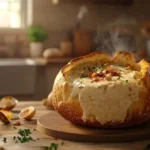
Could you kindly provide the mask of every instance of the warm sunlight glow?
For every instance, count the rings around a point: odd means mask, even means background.
[[[3,20],[0,23],[0,27],[4,27],[9,28],[7,27],[15,28],[19,28],[21,25],[21,0],[0,0],[0,20]]]

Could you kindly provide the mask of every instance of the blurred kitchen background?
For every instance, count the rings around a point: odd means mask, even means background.
[[[103,51],[109,53],[110,55],[119,50],[129,51],[134,55],[137,61],[144,58],[150,62],[150,0],[0,0],[0,97],[8,95],[14,96],[20,100],[40,100],[47,97],[51,90],[56,75],[62,66],[63,66],[74,57],[81,56],[96,51]]]

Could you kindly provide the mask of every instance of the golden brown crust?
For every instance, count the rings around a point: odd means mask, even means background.
[[[72,60],[65,66],[63,67],[61,71],[63,73],[64,77],[66,73],[70,70],[76,67],[85,63],[93,63],[94,61],[103,62],[101,63],[111,62],[111,61],[110,57],[106,54],[102,52],[93,52],[95,53],[91,53],[91,54],[79,57]]]
[[[112,59],[107,55],[103,53],[94,53],[81,57],[77,58],[73,60],[65,66],[63,68],[58,74],[55,80],[52,93],[53,95],[53,105],[60,115],[61,115],[66,119],[72,122],[72,123],[87,126],[93,127],[114,128],[127,127],[142,123],[143,122],[149,119],[150,119],[150,91],[149,93],[150,87],[150,64],[143,60],[140,63],[136,64],[134,59],[131,54],[130,54],[126,52],[118,52]],[[78,99],[73,98],[69,97],[69,86],[67,78],[68,78],[67,74],[71,69],[76,67],[79,65],[86,63],[90,63],[94,61],[98,61],[106,63],[107,62],[111,62],[115,64],[119,64],[123,66],[131,66],[131,67],[140,71],[142,75],[141,81],[141,84],[144,84],[144,87],[140,89],[139,96],[139,101],[134,102],[129,109],[126,118],[123,122],[108,122],[104,124],[102,124],[95,119],[94,118],[94,121],[87,120],[85,123],[82,119],[83,111],[80,105],[80,103]]]

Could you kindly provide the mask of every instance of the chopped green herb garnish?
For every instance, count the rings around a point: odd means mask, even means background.
[[[120,76],[116,79],[119,80],[120,80]]]
[[[100,68],[95,68],[96,73],[99,69]]]
[[[33,141],[32,137],[19,137],[18,135],[17,140],[21,143],[25,143],[31,141]]]
[[[62,140],[61,145],[64,145],[64,142]]]
[[[25,130],[21,129],[18,131],[18,133],[20,136],[15,137],[14,135],[13,140],[15,140],[16,143],[21,142],[19,143],[23,143],[31,141],[36,141],[30,136],[29,136],[31,133],[30,129],[23,129]]]
[[[96,72],[97,72],[101,69],[97,67],[93,70]]]
[[[3,141],[5,143],[7,143],[7,140],[4,136]]]
[[[58,144],[56,143],[51,143],[51,145],[49,146],[42,146],[43,150],[57,150],[58,146]]]
[[[18,132],[18,134],[20,134],[22,136],[28,136],[30,133],[31,135],[31,133],[30,129],[23,129],[25,130],[20,129]]]
[[[52,150],[49,148],[51,147],[45,146],[40,147],[44,149],[42,150]]]
[[[103,67],[101,70],[101,73],[104,69]]]
[[[15,143],[24,143],[32,141],[34,141],[36,140],[31,137],[31,135],[30,137],[31,133],[30,129],[19,129],[18,134],[20,135],[18,136],[14,136],[13,139]],[[36,129],[33,129],[34,132]],[[39,138],[36,139],[39,140]]]
[[[15,126],[12,128],[17,129]]]
[[[124,81],[127,83],[128,83],[128,80]]]
[[[81,74],[80,78],[84,78],[88,77],[88,75],[83,73],[84,74]]]
[[[57,150],[58,146],[58,144],[56,143],[51,143],[51,146],[54,147],[55,150]]]

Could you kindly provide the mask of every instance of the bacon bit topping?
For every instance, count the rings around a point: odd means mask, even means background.
[[[81,74],[80,78],[85,78],[89,77],[87,78],[92,78],[97,77],[104,78],[108,75],[106,74],[110,74],[110,75],[105,79],[110,80],[112,76],[118,76],[119,78],[120,74],[119,69],[109,66],[109,64],[104,64],[100,67],[94,66],[95,67],[90,67],[88,66],[83,68],[84,70],[85,71]],[[111,77],[108,77],[110,76],[111,74]]]
[[[92,78],[95,77],[104,77],[105,75],[101,72],[99,73],[92,73]]]
[[[111,74],[113,76],[120,76],[120,73],[118,72],[112,71]]]
[[[107,74],[111,72],[109,69],[106,69],[105,72]]]
[[[91,83],[96,82],[98,82],[104,80],[103,78],[98,77],[94,77],[91,82]]]
[[[131,70],[131,68],[132,67],[129,66],[125,67],[125,70]]]
[[[111,73],[112,76],[120,76],[120,74],[117,69],[107,68],[106,69],[106,74]]]

